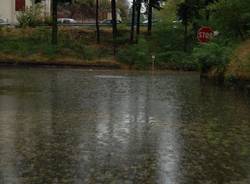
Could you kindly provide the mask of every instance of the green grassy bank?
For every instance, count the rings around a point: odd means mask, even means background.
[[[101,32],[102,38],[101,44],[96,44],[95,37],[95,33],[93,30],[77,29],[60,28],[58,36],[59,44],[55,46],[51,44],[51,29],[44,27],[39,28],[0,28],[0,63],[31,64],[62,65],[87,66],[113,67],[118,68],[125,66],[118,62],[117,60],[113,55],[112,35],[110,30],[104,30]],[[122,31],[121,34],[127,34]]]
[[[182,37],[177,38],[180,34],[181,30],[177,30],[167,29],[158,31],[159,29],[155,31],[151,37],[147,36],[146,31],[142,29],[142,33],[136,45],[129,42],[129,32],[128,28],[119,29],[119,34],[115,44],[117,53],[114,57],[114,48],[111,29],[107,28],[101,31],[101,44],[96,44],[95,30],[59,28],[58,45],[55,46],[51,44],[51,30],[47,27],[36,28],[4,28],[0,29],[0,63],[5,64],[67,65],[72,66],[97,67],[120,68],[126,69],[130,68],[135,69],[151,69],[153,61],[156,69],[189,70],[196,71],[200,71],[204,74],[209,77],[215,78],[219,77],[227,80],[250,80],[250,40],[244,42],[240,41],[230,42],[226,44],[222,42],[220,38],[216,38],[211,42],[207,44],[194,44],[192,49],[186,52],[182,52]],[[173,37],[164,37],[163,33],[168,35]],[[155,57],[154,61],[152,56]]]
[[[250,40],[248,40],[243,42],[235,49],[235,50],[232,55],[230,62],[225,73],[225,78],[228,79],[234,78],[240,80],[246,80],[250,81]]]
[[[154,61],[155,69],[192,70],[199,70],[199,67],[196,61],[191,57],[190,53],[185,53],[182,51],[174,50],[174,51],[161,47],[165,44],[164,39],[158,42],[160,32],[154,32],[152,36],[148,36],[145,28],[141,28],[141,32],[140,37],[137,42],[130,43],[130,29],[124,26],[119,28],[118,35],[114,46],[111,28],[102,29],[101,34],[101,43],[97,45],[96,40],[95,30],[91,29],[73,28],[60,28],[58,36],[58,45],[55,46],[51,44],[51,29],[48,27],[26,28],[4,28],[0,29],[0,63],[28,64],[64,65],[85,66],[97,66],[128,69],[137,69],[144,70],[151,69]],[[116,51],[116,55],[114,57],[114,47]],[[152,56],[156,56],[153,61]]]

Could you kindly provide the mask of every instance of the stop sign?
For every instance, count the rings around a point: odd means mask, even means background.
[[[214,36],[214,32],[213,32],[212,28],[208,27],[201,27],[198,32],[197,35],[198,40],[202,43],[206,43],[207,42]]]

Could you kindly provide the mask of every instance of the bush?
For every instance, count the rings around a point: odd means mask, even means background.
[[[156,42],[155,44],[157,47],[157,49],[163,52],[167,50],[168,51],[183,50],[184,46],[183,40],[184,40],[183,34],[183,30],[182,25],[176,25],[169,23],[160,23],[159,26],[156,27],[156,31],[155,32],[152,36],[154,41]],[[190,46],[189,44],[189,48],[191,48],[192,41],[190,40],[189,39]],[[176,26],[178,27],[173,27]],[[189,36],[190,38],[190,35]]]
[[[156,58],[156,64],[161,68],[175,69],[182,70],[197,70],[199,69],[199,65],[194,58],[190,55],[184,52],[180,51],[166,51],[168,52],[163,52],[158,54]]]
[[[33,40],[33,41],[38,43],[43,42],[49,43],[51,40],[51,31],[48,29],[44,27],[38,27],[40,28],[33,29],[31,34],[28,37],[28,38]]]
[[[225,69],[225,68],[229,62],[229,58],[230,56],[231,50],[229,47],[225,47],[220,45],[216,43],[208,43],[203,45],[202,45],[199,47],[195,48],[193,52],[193,56],[197,61],[200,65],[203,72],[207,72],[209,69],[214,68],[218,69],[220,71],[224,71]]]
[[[25,9],[25,11],[19,13],[17,17],[17,19],[19,23],[20,27],[35,27],[37,25],[41,24],[43,21],[43,17],[42,19],[41,14],[42,6],[38,4],[34,6],[32,6],[30,7]]]
[[[138,69],[146,69],[149,65],[151,62],[151,56],[149,47],[147,41],[144,39],[140,39],[138,43],[138,44],[133,45],[125,49],[121,49],[118,53],[118,59],[122,62],[131,65],[135,66]]]
[[[51,16],[45,16],[44,19],[44,24],[47,25],[52,26],[52,23],[53,21]]]

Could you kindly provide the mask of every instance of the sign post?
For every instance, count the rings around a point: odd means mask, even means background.
[[[213,32],[212,28],[208,27],[201,27],[198,32],[197,34],[197,38],[199,42],[204,43],[206,43],[211,40],[214,36],[214,30]]]

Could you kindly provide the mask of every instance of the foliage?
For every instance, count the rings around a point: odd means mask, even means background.
[[[72,14],[71,16],[75,14],[77,13],[75,12],[79,12],[83,18],[84,17],[93,18],[95,15],[96,1],[94,0],[74,0],[76,1],[69,6],[69,7]],[[99,3],[99,8],[100,14],[104,13],[111,12],[111,2],[108,0],[100,0]],[[127,14],[128,4],[126,0],[121,0],[117,2],[117,8],[121,11],[121,15],[122,17],[126,17]]]
[[[156,57],[156,65],[157,63],[158,67],[163,68],[179,70],[198,70],[199,68],[199,64],[191,55],[181,51],[167,51],[165,52],[159,53]]]
[[[152,36],[152,41],[156,43],[155,44],[154,47],[157,48],[158,52],[164,52],[171,51],[182,50],[183,46],[183,42],[184,38],[183,33],[183,28],[181,23],[182,22],[177,20],[177,16],[176,13],[178,5],[177,1],[172,0],[168,1],[167,2],[167,3],[163,10],[159,12],[159,14],[161,21],[157,23],[154,33]]]
[[[184,25],[185,23],[185,25],[192,21],[194,17],[197,13],[197,10],[195,6],[193,6],[195,5],[190,3],[186,1],[181,3],[178,5],[177,14],[177,15],[180,21],[181,19]]]
[[[243,39],[245,38],[247,33],[250,29],[250,24],[249,26],[250,20],[250,0],[246,0],[242,1],[238,0],[229,0],[231,1],[225,0],[219,0],[219,1],[215,3],[210,6],[210,9],[214,12],[212,21],[216,23],[215,26],[222,31],[224,35],[229,36],[239,36]]]
[[[159,51],[161,52],[165,51],[182,50],[183,46],[183,31],[181,25],[173,24],[169,23],[160,23],[156,28],[154,35],[152,36],[153,42],[156,42],[155,45]]]
[[[151,62],[151,56],[149,46],[146,40],[144,39],[140,39],[138,43],[124,49],[121,49],[118,53],[118,58],[121,62],[134,66],[138,69],[146,69],[149,65]]]
[[[232,79],[238,79],[249,80],[250,78],[250,51],[249,53],[250,47],[250,40],[246,41],[237,46],[233,53],[229,66],[227,68],[226,74],[226,78],[231,80],[232,82]]]
[[[205,72],[212,68],[216,68],[220,71],[224,71],[225,69],[225,68],[229,62],[231,51],[228,47],[222,46],[216,43],[208,43],[195,48],[193,54],[194,57],[201,66],[202,71]]]
[[[126,18],[128,14],[128,10],[127,12],[128,8],[128,2],[125,0],[119,0],[121,1],[117,1],[117,7],[120,11],[121,13],[121,17],[124,19],[122,20],[126,19]]]
[[[94,0],[76,0],[75,3],[79,5],[80,13],[81,11],[82,16],[89,17],[93,16],[95,13],[95,9],[94,2],[95,4]]]
[[[189,70],[196,70],[200,67],[204,72],[212,68],[217,68],[223,72],[228,63],[231,52],[231,46],[227,44],[235,40],[235,36],[246,38],[249,30],[250,14],[250,0],[241,1],[235,0],[168,0],[165,7],[161,11],[153,14],[160,21],[155,24],[156,26],[153,32],[152,36],[144,36],[145,29],[141,29],[140,39],[137,44],[127,45],[124,46],[124,40],[127,40],[129,31],[127,26],[123,25],[119,25],[120,30],[114,43],[119,47],[118,51],[118,59],[137,68],[144,69],[152,65],[152,53],[156,56],[156,65],[162,68],[167,68]],[[29,35],[29,39],[22,39],[31,45],[39,44],[42,48],[31,48],[23,43],[20,38],[15,42],[10,40],[10,50],[16,48],[20,49],[23,53],[36,52],[43,52],[47,55],[53,55],[59,53],[68,53],[82,59],[90,59],[104,57],[112,55],[112,37],[108,38],[103,34],[102,43],[98,47],[92,43],[95,35],[79,36],[79,31],[74,30],[70,34],[69,32],[59,31],[59,42],[57,47],[50,48],[48,45],[45,49],[41,43],[48,44],[51,37],[49,30],[37,29]],[[219,31],[219,35],[216,37],[217,42],[207,43],[209,44],[198,45],[196,37],[198,28],[203,25],[210,26]],[[39,8],[30,8],[19,15],[20,25],[24,27],[27,26],[35,26],[41,20]],[[91,0],[76,0],[71,6],[80,7],[85,17],[93,17],[95,14],[95,1]],[[107,12],[111,12],[111,2],[108,0],[100,1],[100,11]],[[138,0],[137,3],[142,2],[149,9],[150,2],[153,3],[154,8],[158,7],[160,1],[154,0]],[[122,11],[126,12],[127,4],[125,0],[117,1],[118,8],[122,7]],[[105,51],[98,51],[101,49],[106,47]],[[186,52],[182,52],[182,48],[186,48]],[[122,32],[121,28],[127,32]],[[109,31],[109,35],[113,34]]]
[[[44,57],[50,58],[59,57],[67,57],[85,60],[89,60],[94,59],[108,57],[112,55],[110,47],[107,48],[103,47],[104,48],[94,47],[91,43],[93,42],[94,36],[87,41],[85,38],[90,37],[88,32],[83,34],[87,34],[81,37],[75,35],[79,34],[76,30],[72,31],[64,30],[59,30],[59,41],[57,46],[53,46],[50,42],[51,38],[51,30],[45,27],[40,28],[34,28],[4,29],[0,32],[0,40],[1,42],[0,47],[1,53],[12,54],[25,57],[32,55],[40,55]],[[109,35],[109,36],[111,40],[111,35]]]
[[[166,24],[171,24],[172,22],[177,20],[177,13],[176,15],[178,5],[179,5],[182,0],[168,0],[166,3],[166,4],[162,10],[157,12],[156,13],[159,18],[160,16],[160,18],[165,24],[168,23]]]
[[[47,25],[51,26],[52,24],[52,17],[50,16],[45,16],[43,22],[46,26]]]
[[[17,19],[19,23],[20,27],[34,27],[41,23],[43,20],[41,16],[41,14],[42,6],[40,4],[36,4],[36,5],[26,8],[25,11],[19,13],[17,17]]]

